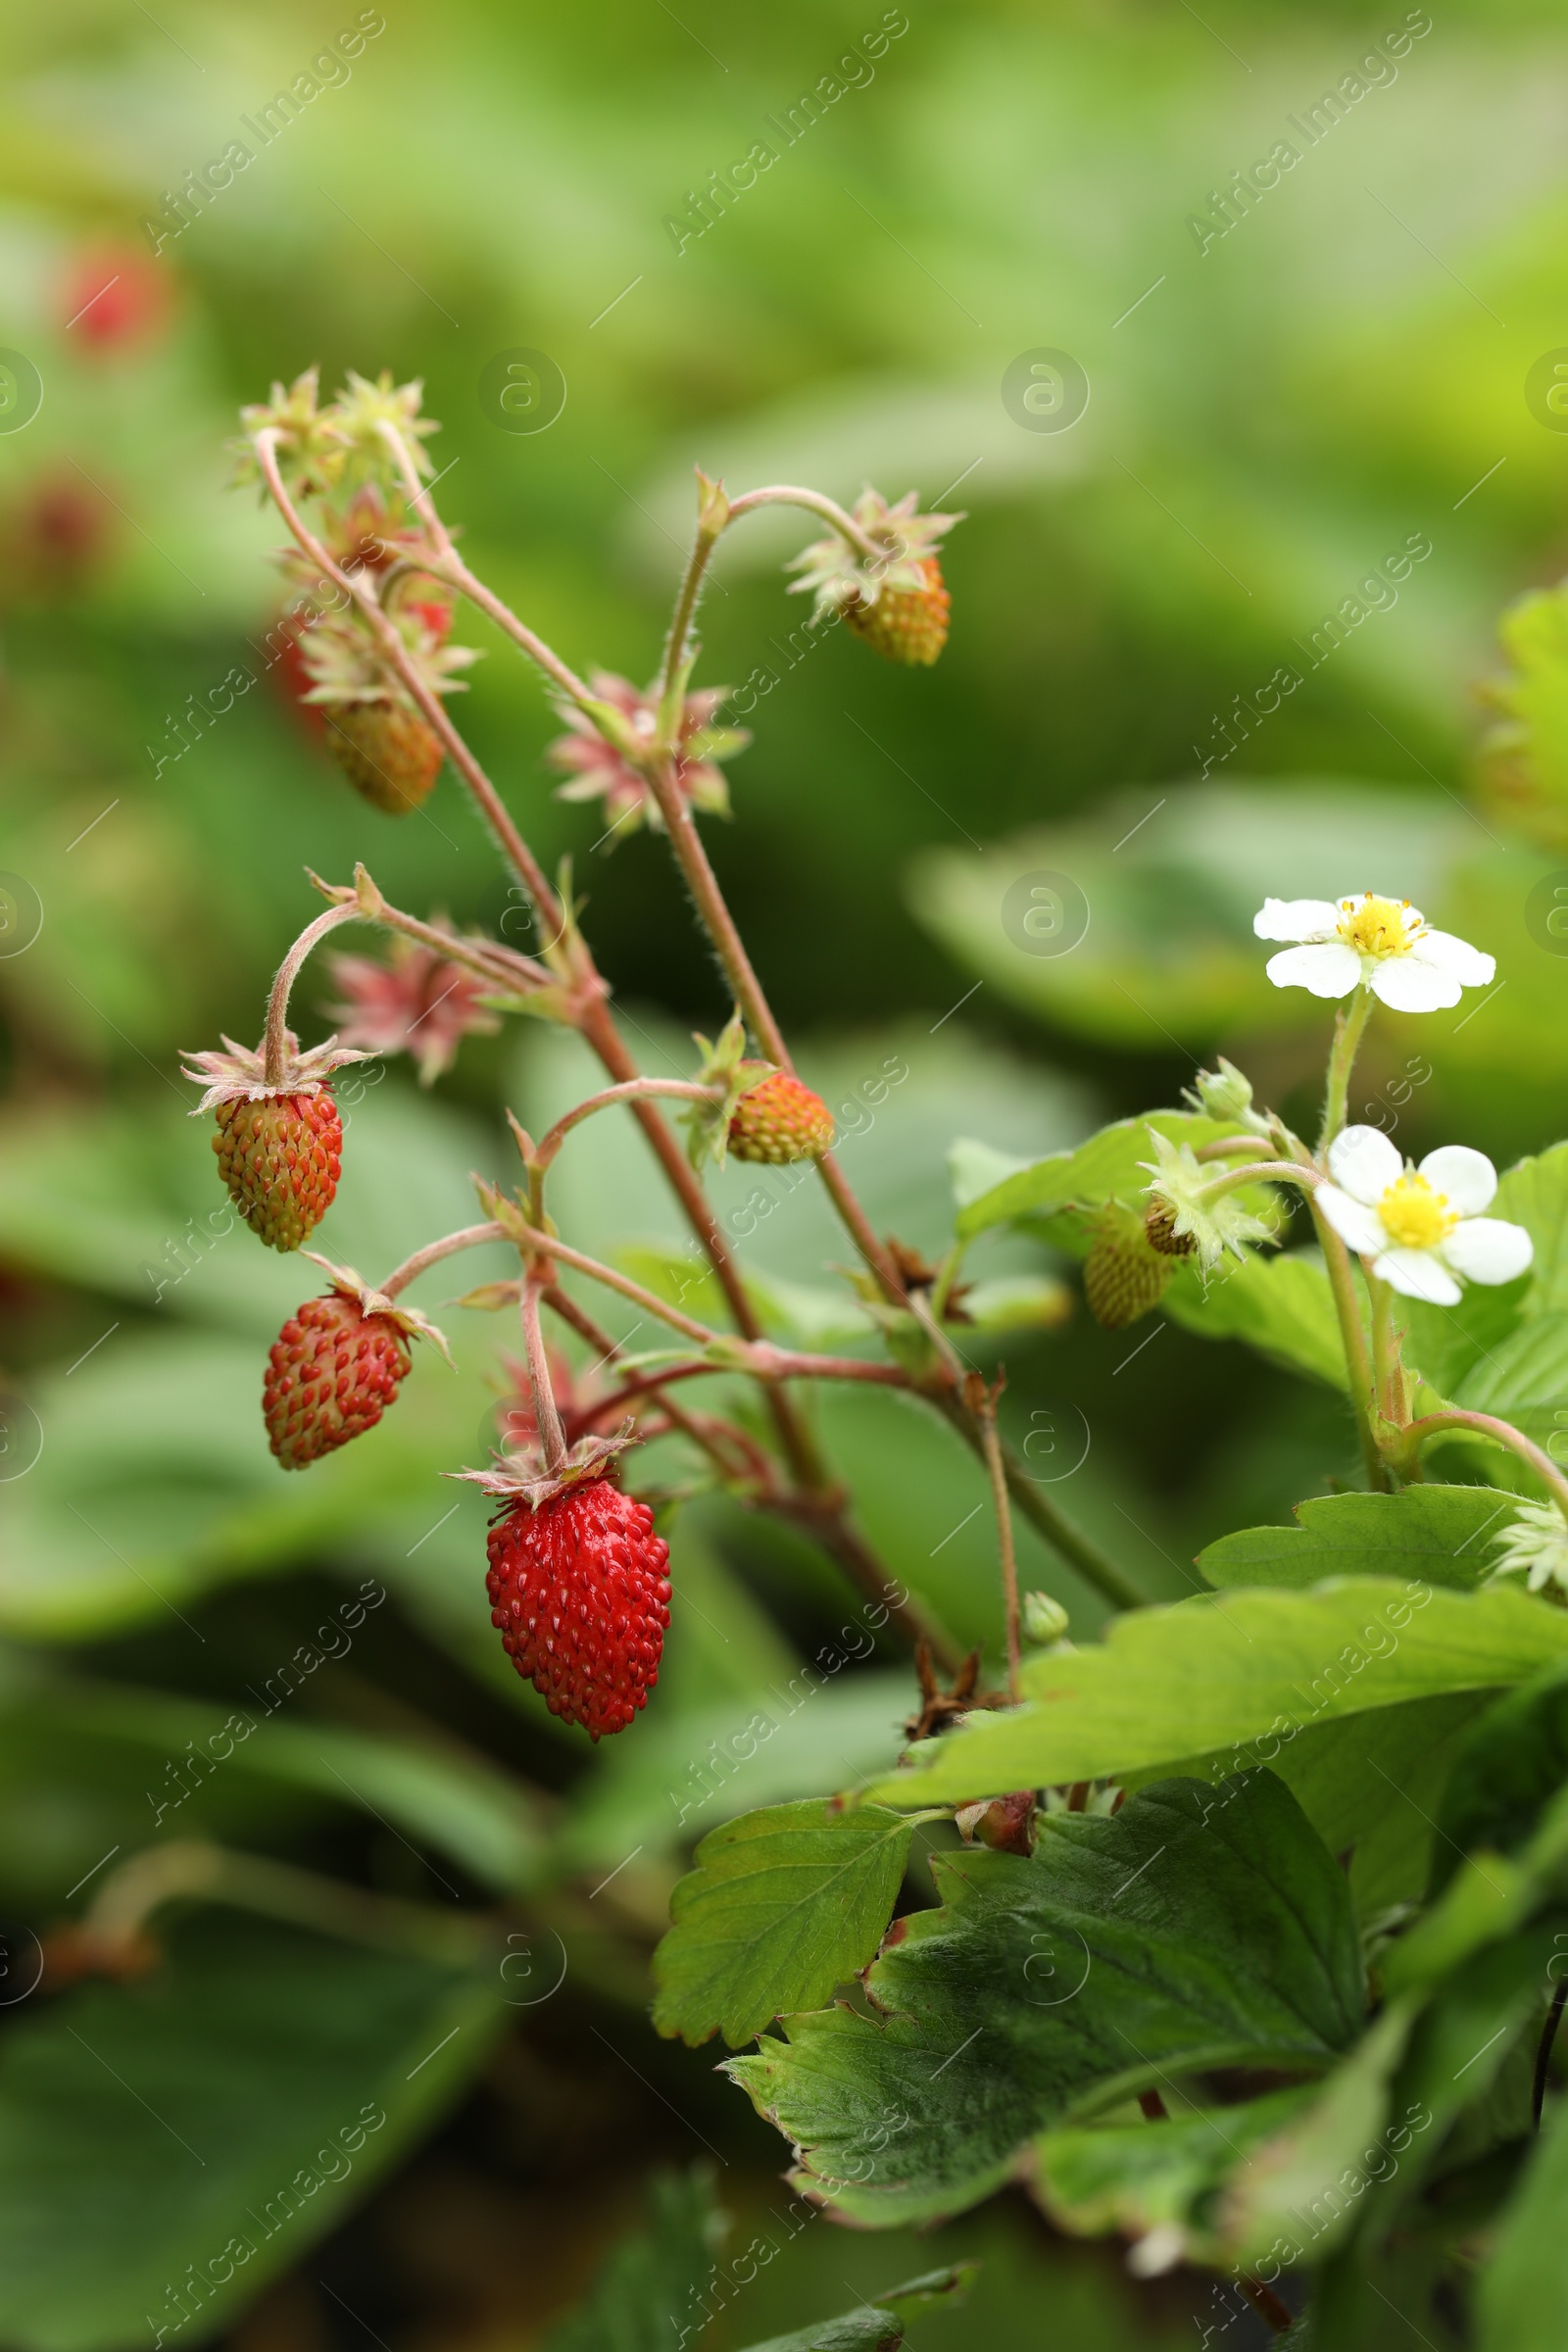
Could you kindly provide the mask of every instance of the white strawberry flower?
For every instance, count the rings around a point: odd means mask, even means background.
[[[1525,1574],[1530,1592],[1542,1592],[1548,1584],[1568,1592],[1568,1525],[1555,1504],[1520,1501],[1516,1514],[1495,1540],[1496,1562],[1488,1581],[1494,1583],[1511,1574]]]
[[[1404,1296],[1447,1307],[1459,1302],[1461,1279],[1494,1286],[1510,1281],[1531,1266],[1534,1244],[1524,1227],[1484,1215],[1498,1189],[1495,1169],[1484,1153],[1463,1146],[1443,1147],[1427,1155],[1417,1168],[1405,1163],[1382,1130],[1357,1124],[1344,1129],[1328,1149],[1329,1180],[1316,1186],[1316,1204],[1349,1248],[1370,1262],[1371,1272]]]
[[[1392,1009],[1413,1013],[1457,1005],[1463,988],[1491,983],[1495,959],[1450,934],[1430,929],[1409,903],[1368,893],[1336,901],[1267,899],[1254,920],[1254,934],[1261,940],[1295,942],[1267,962],[1267,974],[1277,987],[1302,986],[1316,997],[1340,1000],[1363,985]]]

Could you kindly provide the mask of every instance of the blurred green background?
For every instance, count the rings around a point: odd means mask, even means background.
[[[1565,967],[1537,911],[1557,860],[1472,794],[1500,608],[1562,571],[1567,443],[1525,383],[1568,335],[1563,268],[1568,41],[1545,0],[1424,12],[1212,3],[735,8],[634,0],[574,11],[403,0],[265,146],[244,128],[357,12],[66,3],[6,16],[0,147],[0,343],[38,371],[39,413],[0,431],[0,993],[8,1101],[0,1130],[0,1272],[8,1471],[0,1487],[0,1909],[42,1934],[103,1853],[148,1838],[144,1783],[188,1738],[167,1708],[222,1709],[366,1574],[391,1592],[357,1659],[299,1702],[394,1792],[350,1803],[305,1759],[191,1801],[206,1832],[390,1891],[429,1896],[427,1837],[473,1893],[485,1841],[397,1778],[458,1737],[539,1791],[527,1837],[498,1794],[506,1837],[551,1840],[550,1903],[582,1970],[416,2118],[373,2198],[224,2325],[241,2344],[530,2345],[636,2205],[647,2167],[711,2153],[740,2224],[778,2187],[779,2146],[695,2055],[653,2042],[638,1973],[679,1844],[664,1788],[840,1623],[845,1592],[807,1547],[706,1502],[681,1521],[685,1594],[656,1710],[591,1765],[512,1684],[481,1606],[482,1504],[435,1477],[487,1443],[489,1333],[465,1318],[457,1382],[421,1365],[398,1420],[293,1490],[266,1457],[254,1406],[261,1350],[300,1292],[300,1270],[204,1226],[220,1200],[175,1050],[257,1034],[268,973],[315,906],[302,868],[346,880],[358,857],[400,904],[527,933],[450,770],[421,817],[395,821],[358,803],[312,745],[264,662],[278,529],[226,480],[236,407],[310,365],[424,378],[442,504],[472,564],[573,662],[651,676],[692,513],[691,469],[944,502],[968,514],[947,545],[953,641],[935,671],[896,672],[838,630],[810,643],[779,568],[811,528],[763,516],[725,543],[704,608],[702,682],[752,683],[754,743],[729,769],[736,817],[706,834],[773,1001],[853,1135],[844,1162],[884,1225],[929,1249],[945,1234],[953,1138],[1031,1156],[1176,1092],[1217,1048],[1306,1119],[1329,1016],[1266,987],[1249,920],[1261,896],[1389,888],[1499,956],[1499,987],[1454,1013],[1380,1027],[1351,1104],[1416,1152],[1461,1136],[1503,1160],[1562,1133]],[[1172,1327],[1137,1358],[1084,1318],[1007,1350],[1014,1434],[1084,1428],[1089,1453],[1057,1490],[1155,1597],[1188,1591],[1200,1544],[1312,1493],[1349,1454],[1337,1400]],[[0,2342],[62,2348],[146,2340],[120,2309],[139,2236],[172,2226],[160,2277],[198,2257],[177,2180],[117,2204],[142,2161],[64,2052],[69,2000],[0,2011],[0,2236],[25,2276],[0,2294]],[[459,715],[546,863],[571,853],[594,946],[656,1069],[728,1009],[657,838],[602,846],[596,809],[559,804],[540,754],[560,727],[526,663],[467,613],[458,634],[486,650]],[[398,1064],[352,1105],[345,1188],[321,1246],[374,1272],[467,1209],[466,1169],[502,1167],[498,1102],[533,1123],[583,1091],[570,1047],[516,1031],[473,1044],[426,1102]],[[1213,2318],[1203,2280],[1134,2285],[1111,2248],[1054,2241],[1020,2197],[941,2238],[988,2257],[980,2300],[928,2340],[1162,2346]],[[971,1640],[995,1636],[993,1574],[967,1457],[871,1393],[823,1400],[823,1432],[886,1555]],[[846,1681],[730,1806],[829,1787],[891,1752],[907,1678],[891,1651]],[[926,2265],[922,2248],[853,2241],[818,2223],[702,2342],[738,2346]],[[563,1226],[601,1248],[679,1247],[679,1231],[632,1148],[596,1128],[574,1144]],[[753,1273],[825,1292],[844,1247],[812,1204],[792,1199],[749,1246]],[[548,353],[567,394],[547,431],[502,431],[480,396],[485,364],[517,346]],[[1027,954],[1003,912],[1010,885],[1047,870],[1085,893],[1089,929],[1068,956]],[[1071,354],[1091,396],[1068,430],[1035,431],[1002,396],[1009,366],[1041,349]],[[1282,138],[1303,152],[1219,237],[1190,225]],[[1431,550],[1325,654],[1312,635],[1403,544]],[[642,1861],[597,1965],[587,1892],[643,1830]],[[256,155],[173,235],[169,199],[238,135]],[[95,2286],[66,2288],[88,2191],[120,2216]],[[702,224],[695,198],[765,137],[778,160]],[[1037,1545],[1025,1565],[1091,1629],[1101,1606]],[[1348,76],[1358,91],[1312,145],[1290,123]],[[851,1109],[893,1056],[908,1071],[872,1119]],[[1252,698],[1286,664],[1301,683],[1261,719]],[[787,145],[777,122],[812,89],[820,116]],[[310,1037],[329,989],[317,972],[296,997]]]

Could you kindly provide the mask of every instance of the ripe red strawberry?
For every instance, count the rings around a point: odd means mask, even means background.
[[[251,1053],[224,1037],[225,1052],[190,1053],[184,1075],[207,1088],[194,1115],[216,1108],[218,1127],[212,1142],[227,1191],[249,1225],[265,1243],[284,1252],[298,1249],[324,1214],[337,1191],[343,1131],[327,1074],[341,1065],[368,1057],[361,1052],[338,1048],[333,1040],[301,1054],[293,1032],[285,1032],[285,1052],[275,1083],[269,1083],[263,1050]]]
[[[305,1302],[285,1324],[270,1352],[264,1390],[264,1416],[272,1452],[284,1469],[301,1469],[374,1426],[394,1399],[412,1362],[408,1340],[413,1336],[432,1336],[445,1350],[441,1335],[420,1315],[370,1290],[351,1269],[333,1267],[319,1259],[333,1279],[332,1291]]]
[[[855,634],[886,658],[909,665],[930,665],[938,659],[948,639],[951,596],[944,583],[939,559],[929,554],[911,564],[921,576],[921,586],[905,586],[883,583],[873,604],[858,598],[844,607],[844,617]]]
[[[343,774],[368,801],[390,814],[404,814],[418,807],[429,795],[446,756],[439,740],[420,712],[400,702],[384,700],[319,706],[325,718],[324,746]]]
[[[564,1487],[534,1508],[519,1494],[489,1532],[487,1583],[495,1625],[518,1674],[530,1678],[552,1712],[587,1730],[593,1741],[626,1728],[656,1683],[671,1595],[665,1544],[654,1531],[653,1512],[602,1476]]]
[[[835,1130],[833,1118],[823,1100],[789,1072],[742,1061],[738,1070],[758,1069],[765,1072],[741,1098],[729,1119],[728,1148],[741,1161],[787,1163],[820,1155],[833,1145]]]

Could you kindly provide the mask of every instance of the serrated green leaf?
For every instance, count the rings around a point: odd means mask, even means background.
[[[337,2226],[481,2065],[506,2015],[501,1981],[336,1943],[221,1912],[184,1922],[155,1970],[127,1985],[88,1987],[12,2023],[0,2051],[0,2336],[23,2352],[110,2352],[189,2327],[198,2335],[230,2322],[273,2273],[298,2264],[320,2235]]]
[[[1182,1110],[1157,1110],[1142,1116],[1116,1121],[1073,1150],[1054,1152],[1007,1176],[961,1208],[956,1224],[959,1240],[967,1242],[999,1225],[1021,1223],[1044,1238],[1061,1241],[1067,1223],[1055,1213],[1068,1206],[1098,1206],[1116,1199],[1130,1203],[1141,1201],[1151,1179],[1143,1163],[1154,1160],[1150,1127],[1177,1142],[1195,1146],[1241,1132],[1236,1124]]]
[[[1228,1592],[1134,1612],[1112,1621],[1103,1644],[1042,1655],[1023,1668],[1024,1706],[976,1717],[863,1791],[871,1800],[899,1805],[952,1802],[1175,1764],[1196,1754],[1236,1749],[1242,1761],[1268,1763],[1305,1727],[1409,1699],[1518,1684],[1568,1649],[1568,1613],[1499,1588],[1466,1594],[1369,1576],[1309,1592],[1266,1591]]]
[[[710,2168],[702,2165],[686,2175],[655,2174],[651,2184],[649,2221],[623,2237],[604,2263],[583,2302],[546,2334],[543,2352],[664,2352],[686,2338],[680,2328],[710,2275],[712,2253],[725,2226],[713,2203]]]
[[[1219,1589],[1278,1585],[1305,1587],[1335,1576],[1397,1574],[1455,1590],[1474,1591],[1492,1566],[1491,1540],[1506,1521],[1512,1499],[1490,1488],[1421,1485],[1394,1494],[1352,1493],[1310,1498],[1295,1506],[1296,1528],[1252,1528],[1224,1537],[1198,1555],[1198,1564],[1209,1584]]]
[[[1114,1817],[1047,1814],[1032,1859],[980,1850],[932,1860],[943,1907],[901,1920],[865,1980],[878,2019],[841,2007],[786,2020],[787,2038],[725,2066],[798,2147],[803,2184],[852,2221],[879,2227],[930,2219],[970,2205],[1004,2180],[1038,2131],[1113,2104],[1172,2074],[1239,2063],[1319,2071],[1353,2040],[1365,2007],[1360,1952],[1346,1880],[1281,1782],[1260,1772],[1210,1788],[1193,1781],[1165,1782],[1131,1798]]]
[[[809,1800],[749,1813],[708,1834],[696,1850],[696,1870],[673,1890],[671,1927],[655,1953],[655,2024],[661,2034],[697,2045],[719,2031],[730,2047],[740,2047],[782,2012],[817,2007],[871,1959],[888,1924],[906,1867],[913,1820],[873,1806],[852,1811]]]
[[[1507,1419],[1547,1451],[1568,1433],[1568,1311],[1553,1310],[1526,1317],[1485,1352],[1459,1382],[1450,1398],[1455,1404]]]

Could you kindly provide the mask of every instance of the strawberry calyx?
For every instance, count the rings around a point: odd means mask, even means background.
[[[403,1305],[393,1298],[368,1284],[354,1269],[335,1264],[317,1252],[305,1250],[300,1253],[320,1267],[328,1277],[331,1291],[355,1302],[364,1317],[377,1316],[391,1322],[404,1336],[430,1340],[449,1366],[453,1361],[447,1340],[439,1327],[418,1309]]]
[[[220,1104],[242,1101],[255,1102],[285,1096],[315,1097],[329,1091],[330,1074],[342,1066],[373,1057],[368,1052],[338,1046],[335,1036],[302,1053],[295,1032],[284,1031],[284,1060],[281,1074],[275,1083],[268,1081],[264,1043],[254,1050],[245,1049],[224,1034],[221,1050],[183,1050],[182,1075],[206,1090],[190,1116],[198,1116]]]
[[[548,1471],[532,1447],[508,1454],[494,1453],[491,1468],[443,1473],[447,1477],[476,1485],[499,1503],[492,1524],[525,1508],[533,1513],[563,1493],[605,1479],[619,1454],[638,1443],[630,1418],[612,1436],[591,1435],[577,1440],[556,1471]]]
[[[871,611],[884,595],[924,594],[931,586],[927,564],[933,559],[937,543],[963,514],[917,514],[917,494],[911,491],[892,506],[880,493],[867,486],[850,513],[866,537],[887,551],[875,564],[836,531],[809,545],[785,567],[801,574],[789,592],[814,592],[817,614]]]

